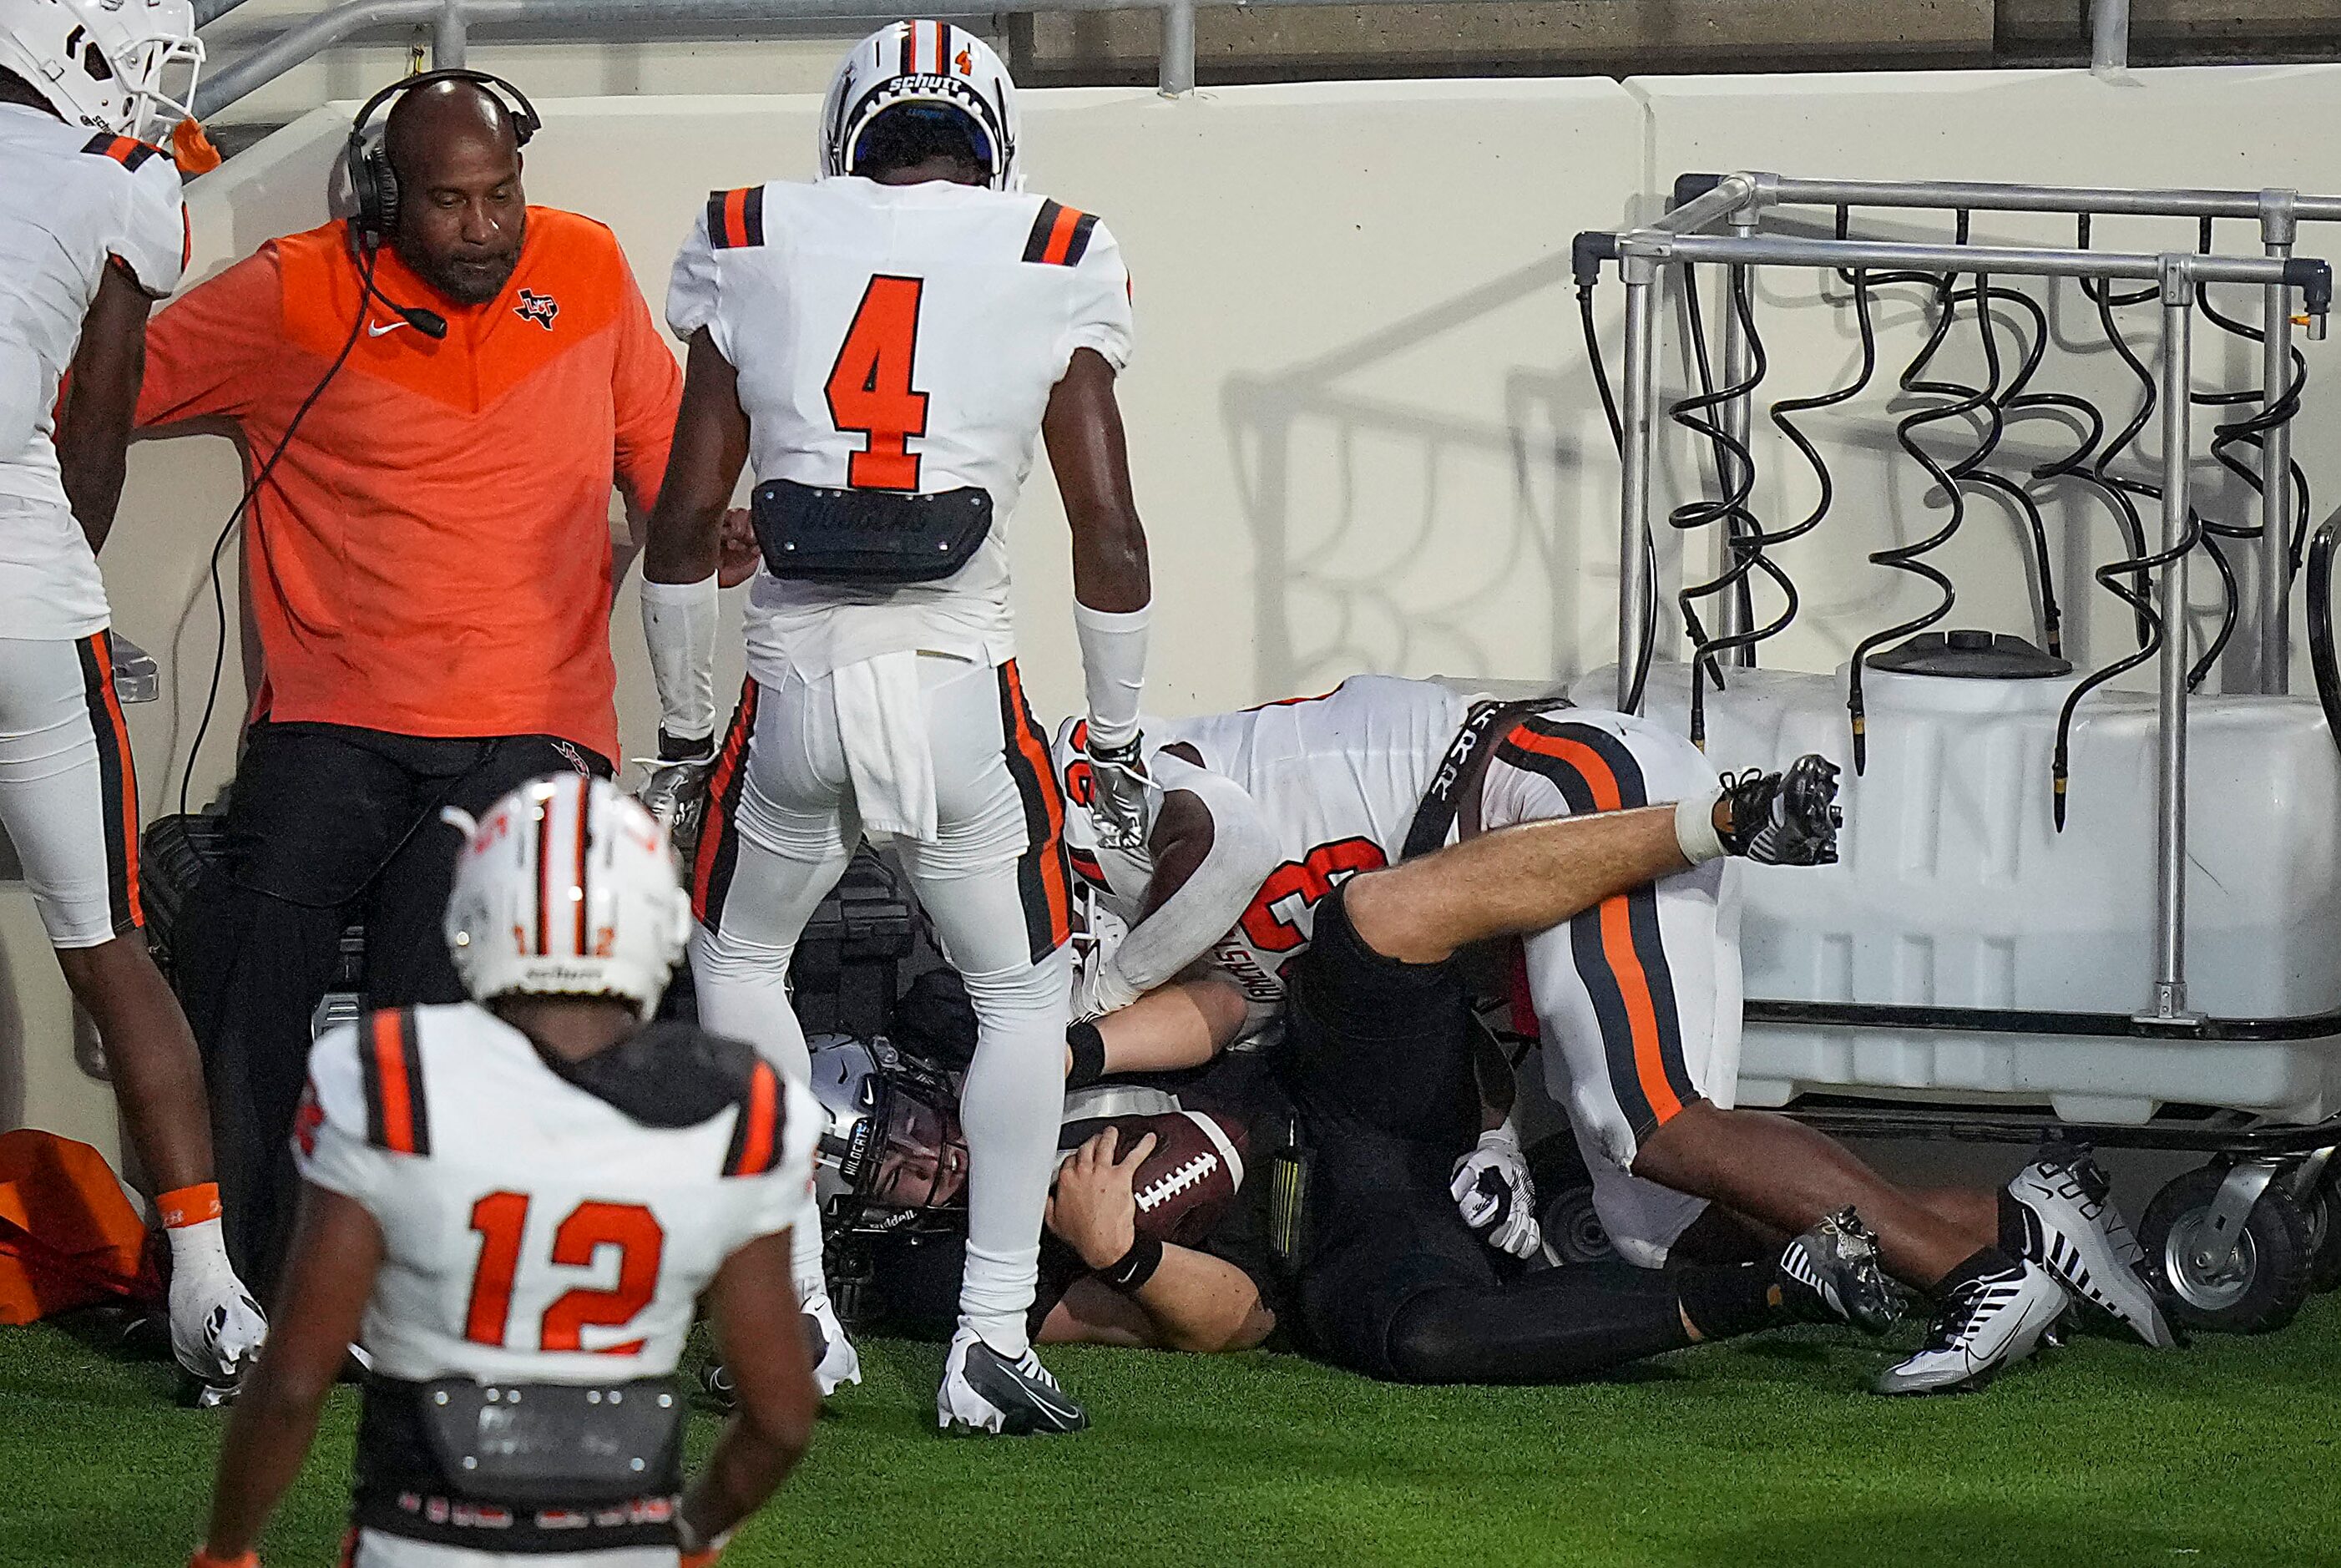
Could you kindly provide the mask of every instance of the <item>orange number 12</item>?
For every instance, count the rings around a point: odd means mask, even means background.
[[[557,1227],[550,1257],[555,1266],[593,1267],[603,1246],[619,1248],[618,1281],[611,1289],[574,1287],[548,1306],[540,1324],[538,1348],[550,1353],[583,1350],[582,1331],[588,1326],[623,1327],[653,1300],[663,1250],[663,1233],[655,1217],[643,1206],[589,1200],[580,1203]],[[502,1347],[504,1343],[530,1202],[524,1194],[499,1191],[477,1200],[471,1212],[470,1228],[481,1235],[481,1248],[467,1310],[466,1337],[473,1343]],[[640,1339],[598,1348],[598,1354],[633,1354],[645,1343]]]
[[[847,477],[850,487],[915,492],[919,484],[920,456],[908,451],[907,439],[926,433],[928,394],[911,387],[922,279],[879,274],[872,277],[824,389],[836,428],[867,435],[866,449],[851,454]]]

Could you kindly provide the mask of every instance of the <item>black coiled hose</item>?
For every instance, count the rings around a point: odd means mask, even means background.
[[[2337,511],[2317,529],[2306,555],[2307,628],[2312,665],[2319,700],[2328,728],[2328,737],[2341,749],[2341,664],[2336,663],[2332,610],[2332,565],[2336,545],[2341,544],[2341,511]]]
[[[2183,538],[2172,548],[2149,554],[2145,542],[2144,524],[2131,498],[2161,499],[2160,487],[2109,473],[2110,465],[2128,449],[2151,419],[2158,398],[2154,375],[2130,348],[2112,314],[2116,307],[2158,298],[2159,290],[2151,287],[2123,295],[2115,295],[2109,281],[2082,282],[2083,293],[2094,302],[2108,342],[2141,385],[2140,403],[2132,416],[2101,450],[2088,474],[2097,488],[2109,499],[2132,554],[2097,568],[2093,579],[2132,608],[2140,630],[2137,650],[2091,673],[2075,684],[2060,708],[2052,758],[2053,815],[2058,832],[2066,824],[2071,727],[2078,704],[2090,692],[2156,656],[2167,630],[2150,596],[2152,574],[2193,548],[2201,533],[2191,507]],[[2090,220],[2083,214],[2078,224],[2078,248],[2088,248]]]
[[[1577,285],[1580,321],[1590,368],[1614,444],[1622,460],[1625,446],[1622,422],[1609,378],[1595,317],[1593,281],[1583,281]],[[1623,706],[1625,713],[1639,712],[1652,659],[1657,630],[1657,565],[1655,545],[1649,530],[1643,530],[1642,544],[1650,591],[1644,603],[1642,624],[1636,662]]]
[[[1720,496],[1698,498],[1678,506],[1669,515],[1669,525],[1686,531],[1721,522],[1726,527],[1721,574],[1709,581],[1683,587],[1677,603],[1693,643],[1689,739],[1703,747],[1705,737],[1705,689],[1710,678],[1720,688],[1724,656],[1777,634],[1793,620],[1798,602],[1792,583],[1764,551],[1780,536],[1768,535],[1747,503],[1754,483],[1753,454],[1746,444],[1725,430],[1718,411],[1738,397],[1751,395],[1767,373],[1768,362],[1754,320],[1748,271],[1737,267],[1730,272],[1729,301],[1749,349],[1749,366],[1743,380],[1679,400],[1669,412],[1677,424],[1708,439],[1715,450]],[[1701,600],[1737,594],[1746,631],[1710,637],[1697,609]],[[1786,609],[1765,625],[1753,626],[1751,576],[1758,572],[1781,591]],[[1695,279],[1686,275],[1686,293],[1703,382],[1708,380]]]
[[[2299,407],[2307,379],[2306,360],[2296,346],[2290,348],[2287,381],[2282,392],[2271,400],[2265,387],[2190,394],[2195,405],[2214,407],[2258,403],[2259,411],[2216,425],[2208,448],[2211,456],[2256,495],[2264,494],[2264,472],[2240,460],[2235,449],[2245,446],[2264,456],[2266,433],[2292,420]],[[2198,689],[2232,636],[2240,611],[2233,569],[2213,536],[2252,541],[2264,537],[2266,524],[2229,524],[2205,518],[2206,544],[2219,569],[2226,604],[2218,634],[2189,673],[2189,690]],[[2287,579],[2298,574],[2311,506],[2306,474],[2296,459],[2289,465],[2291,507],[2286,553]],[[2207,285],[2198,282],[2194,288],[2195,303],[2209,322],[2235,336],[2256,345],[2266,342],[2265,331],[2226,315],[2211,303]],[[2207,255],[2212,252],[2214,219],[2202,218],[2198,236],[2198,252]]]

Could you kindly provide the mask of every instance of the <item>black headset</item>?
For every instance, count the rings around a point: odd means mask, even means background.
[[[397,226],[401,195],[385,145],[380,139],[370,142],[367,134],[375,115],[407,93],[439,82],[462,81],[474,84],[496,97],[511,119],[517,146],[524,147],[542,126],[542,118],[524,94],[508,81],[485,73],[465,69],[440,69],[407,76],[373,95],[354,115],[345,148],[344,164],[355,207],[349,223],[361,245],[377,246],[385,242]]]

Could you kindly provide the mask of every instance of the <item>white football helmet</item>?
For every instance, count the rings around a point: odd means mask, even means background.
[[[180,121],[192,118],[195,85],[204,55],[190,0],[0,0],[0,65],[42,94],[66,122],[153,142],[163,142]]]
[[[1004,191],[1021,190],[1021,176],[1016,157],[1019,125],[1014,85],[1003,64],[984,40],[947,22],[917,20],[890,24],[854,45],[839,67],[829,88],[821,124],[821,177],[851,174],[862,135],[880,113],[902,105],[935,105],[958,111],[973,122],[980,150],[988,159],[990,188]]]
[[[451,809],[446,819],[466,833],[469,842],[459,857],[443,929],[455,968],[472,995],[482,1002],[510,994],[619,996],[632,1001],[645,1019],[654,1009],[690,934],[692,916],[666,833],[647,811],[609,781],[566,773],[535,780],[503,798],[477,823]]]

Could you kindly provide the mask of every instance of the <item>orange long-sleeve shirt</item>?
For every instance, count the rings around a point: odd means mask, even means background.
[[[348,338],[355,314],[366,316],[348,362],[307,414],[245,520],[244,567],[264,664],[254,712],[275,720],[335,723],[426,737],[550,734],[616,758],[618,744],[609,632],[609,504],[613,482],[646,510],[662,483],[680,393],[680,375],[610,230],[576,215],[532,206],[520,265],[499,298],[478,307],[455,306],[421,281],[387,248],[378,254],[374,282],[388,299],[444,315],[450,334],[433,342],[362,294],[356,260],[340,223],[273,241],[161,312],[150,325],[140,427],[221,419],[238,426],[250,465],[264,462]]]

